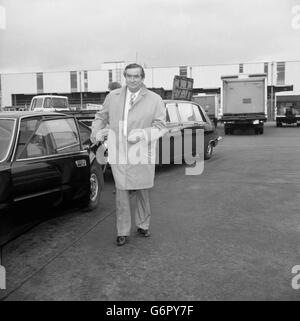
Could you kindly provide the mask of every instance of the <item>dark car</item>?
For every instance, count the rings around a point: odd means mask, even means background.
[[[182,146],[183,142],[191,144],[193,156],[195,155],[200,142],[203,143],[203,149],[204,159],[209,159],[212,157],[213,151],[221,138],[218,133],[214,125],[211,121],[209,117],[201,106],[194,102],[189,101],[171,100],[166,100],[164,101],[166,108],[166,124],[169,131],[164,137],[160,139],[159,150],[159,163],[162,163],[162,156],[164,153],[163,142],[166,140],[170,141],[170,154],[171,162],[180,162],[184,156],[184,146]],[[204,141],[196,141],[196,129],[202,129],[204,134]],[[178,140],[177,146],[180,148],[174,148],[176,145],[176,140]],[[186,140],[183,138],[187,135],[189,135]]]
[[[75,118],[58,113],[32,112],[0,112],[0,210],[19,204],[29,203],[34,207],[37,201],[41,201],[45,204],[57,205],[68,202],[79,207],[93,209],[98,205],[103,185],[103,176],[101,167],[97,162],[94,154],[90,149],[90,129],[79,122]]]

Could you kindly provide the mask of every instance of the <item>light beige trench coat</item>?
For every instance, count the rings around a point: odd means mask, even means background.
[[[127,127],[127,138],[124,134],[124,112],[127,87],[124,87],[114,90],[108,94],[104,102],[102,110],[96,113],[92,128],[91,140],[94,141],[98,130],[105,128],[109,123],[110,132],[108,136],[108,155],[110,160],[114,154],[118,161],[110,162],[117,189],[127,190],[146,189],[153,187],[155,170],[155,162],[143,163],[133,163],[128,160],[128,154],[133,147],[137,147],[137,145],[128,142],[128,136],[133,129],[142,129],[149,134],[152,128],[158,128],[163,134],[166,129],[165,125],[166,113],[164,104],[160,96],[143,86],[133,104],[128,112]],[[148,149],[153,154],[148,156],[155,160],[155,148]],[[142,141],[135,144],[149,144],[149,142]]]

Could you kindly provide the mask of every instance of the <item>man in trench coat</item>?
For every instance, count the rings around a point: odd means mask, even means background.
[[[116,214],[117,236],[117,245],[124,245],[128,240],[131,229],[131,216],[129,192],[134,190],[135,206],[134,210],[137,233],[142,236],[146,237],[150,236],[149,227],[151,213],[149,199],[149,189],[153,187],[154,183],[155,165],[155,144],[158,138],[166,133],[165,121],[166,113],[163,101],[160,96],[149,90],[145,87],[144,82],[145,75],[143,67],[137,64],[129,64],[124,71],[124,75],[126,82],[126,86],[112,91],[107,95],[103,105],[103,109],[96,114],[92,127],[91,141],[94,142],[103,140],[106,135],[108,135],[108,152],[109,160],[114,178],[116,187]],[[141,159],[135,156],[143,154]]]

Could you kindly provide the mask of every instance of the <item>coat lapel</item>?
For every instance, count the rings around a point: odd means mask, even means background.
[[[135,100],[132,106],[132,108],[147,94],[147,90],[145,86],[141,87],[141,90],[138,96]]]

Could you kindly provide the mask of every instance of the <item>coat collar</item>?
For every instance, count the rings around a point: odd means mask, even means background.
[[[138,97],[135,100],[132,106],[132,107],[136,105],[147,93],[147,89],[145,85],[143,85],[140,90]],[[127,86],[123,86],[122,88],[116,90],[115,94],[120,96],[121,100],[124,102],[123,106],[125,103],[127,88]]]

